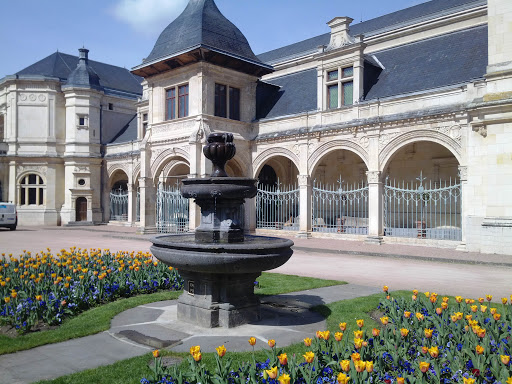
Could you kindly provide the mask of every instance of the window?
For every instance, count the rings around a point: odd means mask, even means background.
[[[38,175],[34,174],[30,174],[23,177],[20,181],[19,191],[20,195],[19,202],[20,205],[44,205],[44,196],[45,186],[42,177]]]
[[[77,115],[77,123],[78,127],[83,128],[88,126],[88,116],[86,115]]]
[[[166,120],[170,120],[183,117],[187,117],[189,113],[189,88],[188,84],[180,86],[170,88],[166,90]]]
[[[79,120],[79,125],[81,126],[85,126],[85,119],[84,117],[80,117]]]
[[[229,116],[230,119],[236,120],[240,120],[240,89],[220,84],[215,84],[215,116],[223,117],[225,118]]]
[[[113,110],[114,109],[113,104],[114,103],[108,103],[108,110]]]
[[[147,131],[148,125],[148,113],[144,113],[142,116],[142,137],[144,137]]]
[[[339,67],[338,69],[327,71],[327,79],[326,83],[327,87],[327,109],[333,109],[353,104],[353,67],[347,67],[343,68]]]

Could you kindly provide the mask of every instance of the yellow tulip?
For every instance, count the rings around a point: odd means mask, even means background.
[[[354,331],[354,338],[363,338],[363,332],[361,331]]]
[[[256,340],[255,337],[251,337],[248,341],[251,346],[254,346],[256,344]]]
[[[339,325],[340,330],[343,332],[345,331],[347,326],[346,322],[340,322]]]
[[[499,321],[501,318],[501,314],[497,313],[496,312],[493,316],[493,317],[495,321]]]
[[[191,355],[193,355],[195,353],[200,352],[200,346],[194,346],[190,347],[190,351],[189,349]]]
[[[403,337],[407,337],[407,336],[409,332],[409,330],[404,328],[403,328],[401,329],[400,330],[401,336]]]
[[[343,336],[343,333],[341,332],[336,332],[334,336],[336,341],[338,341],[338,342],[342,340]]]
[[[360,360],[360,354],[358,353],[352,353],[351,358],[353,359],[351,360],[355,362]]]
[[[356,323],[359,328],[362,328],[364,325],[364,321],[363,319],[360,319],[356,320]]]
[[[11,301],[10,297],[4,297],[4,301],[6,304],[10,303],[10,299]]]
[[[226,349],[224,345],[217,347],[216,350],[219,357],[223,357],[226,353]]]
[[[506,305],[508,303],[508,299],[505,297],[504,297],[501,299],[502,303],[502,304]]]
[[[437,346],[434,346],[428,349],[429,353],[430,354],[432,358],[437,358],[439,355],[439,351]]]
[[[490,312],[493,316],[497,311],[497,308],[492,307],[491,309],[490,307]]]
[[[493,296],[488,294],[486,296],[486,300],[490,302],[491,301],[492,301]]]
[[[413,295],[417,296],[418,295],[418,291],[419,290],[415,289],[411,292],[413,292]]]
[[[349,372],[350,370],[350,360],[342,360],[340,363],[341,369],[345,372]]]
[[[419,365],[420,370],[422,373],[426,373],[429,370],[430,364],[426,362],[420,362]]]
[[[304,357],[306,362],[308,363],[312,363],[314,359],[315,356],[313,352],[312,351],[308,351],[302,356]]]
[[[389,289],[387,285],[384,285],[383,288],[383,292],[387,293]]]
[[[411,314],[411,312],[407,311],[404,312],[404,317],[406,318],[410,318]]]
[[[420,313],[416,313],[415,315],[418,320],[420,321],[424,319],[424,315]]]
[[[373,368],[374,366],[373,361],[367,361],[366,364],[366,369],[368,373],[369,373],[373,372]]]
[[[282,374],[278,379],[279,383],[282,384],[289,384],[290,382],[290,376],[287,374]]]
[[[268,344],[270,348],[273,348],[274,347],[276,343],[274,339],[270,339],[269,341],[268,339]]]
[[[480,355],[484,353],[484,348],[482,346],[478,345],[477,345],[475,349],[476,349],[476,353]]]
[[[158,358],[160,355],[160,351],[158,350],[153,351],[152,353],[154,357],[154,358]]]
[[[287,359],[287,354],[285,353],[283,353],[279,355],[278,358],[281,365],[287,365],[288,360]]]
[[[337,377],[337,380],[338,384],[347,384],[350,379],[350,377],[345,374],[340,372]]]
[[[463,377],[463,384],[473,384],[475,383],[475,379],[471,378],[469,378]]]
[[[485,313],[487,309],[487,306],[484,306],[482,304],[480,308],[482,313]]]
[[[302,341],[304,341],[305,346],[309,347],[310,345],[311,347],[312,339],[310,338],[306,338]]]
[[[443,309],[447,309],[448,307],[448,303],[446,302],[442,302],[441,304],[441,308]]]
[[[270,379],[275,379],[277,377],[278,371],[278,366],[274,367],[269,370],[265,370],[265,371]]]
[[[402,377],[397,377],[396,380],[396,384],[405,384],[405,379]]]
[[[363,361],[359,360],[355,362],[354,361],[355,368],[358,373],[360,373],[364,371],[366,367],[366,363]]]
[[[354,339],[354,345],[357,350],[361,349],[363,341],[363,340],[359,338],[355,338],[357,339]]]
[[[433,330],[431,329],[425,329],[424,331],[426,339],[427,338],[431,338],[433,333]]]
[[[381,317],[380,320],[383,325],[387,325],[389,321],[389,319],[386,315],[385,317]]]
[[[512,384],[512,376],[507,379],[506,384]],[[512,301],[512,295],[511,297],[511,303]]]
[[[378,337],[380,334],[380,330],[376,328],[374,328],[373,327],[372,334],[374,337]]]
[[[197,352],[193,354],[193,359],[197,362],[201,361],[202,356],[201,352]]]
[[[510,361],[510,356],[508,355],[500,355],[501,361],[503,364],[508,365]]]
[[[441,315],[443,311],[443,308],[439,307],[437,307],[436,310],[436,314]]]

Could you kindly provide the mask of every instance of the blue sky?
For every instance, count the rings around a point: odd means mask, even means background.
[[[149,54],[159,34],[185,7],[188,0],[19,0],[3,0],[1,4],[2,18],[0,25],[0,39],[2,50],[0,57],[0,78],[17,72],[58,50],[65,53],[77,55],[79,49],[82,45],[90,50],[89,57],[94,60],[129,68],[136,66]],[[353,18],[355,23],[425,2],[425,0],[365,0],[361,1],[333,0],[216,0],[217,5],[223,14],[235,24],[245,35],[253,50],[257,54],[328,32],[326,22],[337,16],[348,16]]]

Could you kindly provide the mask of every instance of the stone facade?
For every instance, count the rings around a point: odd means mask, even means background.
[[[95,120],[107,96],[95,90],[61,90],[56,82],[4,81],[0,93],[0,176],[4,199],[16,200],[16,186],[25,169],[55,176],[46,182],[46,204],[44,209],[20,208],[20,216],[39,223],[63,224],[75,220],[73,203],[77,196],[87,196],[91,221],[109,221],[109,192],[120,180],[127,184],[128,202],[127,224],[139,226],[141,232],[155,232],[155,206],[158,186],[174,183],[185,177],[202,177],[210,172],[210,163],[201,155],[205,139],[210,132],[226,131],[234,134],[238,154],[225,167],[230,175],[258,177],[266,165],[272,168],[280,183],[298,187],[300,198],[300,214],[295,217],[299,236],[317,236],[311,213],[312,188],[315,183],[333,184],[342,179],[346,183],[362,183],[368,187],[367,234],[357,236],[339,233],[332,235],[377,242],[398,240],[386,233],[384,191],[389,179],[402,184],[420,178],[434,188],[440,188],[451,179],[460,184],[460,216],[456,225],[462,231],[461,240],[443,243],[461,250],[509,254],[512,236],[512,32],[512,3],[506,0],[490,0],[477,2],[374,30],[364,35],[351,35],[351,18],[337,17],[329,22],[331,33],[323,45],[297,52],[285,46],[282,56],[262,55],[273,68],[262,75],[237,67],[234,61],[219,62],[206,56],[170,57],[166,65],[156,62],[134,68],[133,72],[143,77],[142,95],[137,102],[126,104],[126,113],[137,109],[137,140],[123,143],[116,142],[101,146],[95,138],[96,123],[92,119],[87,128],[76,126],[75,117],[84,114]],[[441,38],[485,33],[487,68],[481,75],[456,82],[445,81],[423,89],[419,80],[417,88],[372,98],[368,83],[374,70],[382,74],[375,79],[377,86],[394,73],[379,60],[400,47],[414,47],[421,43],[433,49]],[[235,119],[216,116],[216,88],[218,84],[240,90],[240,117]],[[302,81],[312,83],[316,90],[309,107],[287,113],[287,83],[295,86],[297,103],[304,97],[299,86]],[[169,90],[187,84],[188,112],[184,117],[168,118]],[[336,80],[341,88],[344,78],[331,79],[332,71],[353,68],[348,77],[353,87],[334,107],[330,87]],[[262,116],[260,112],[267,99],[259,99],[259,86],[277,89],[275,104],[282,110]],[[256,209],[254,199],[245,205],[246,229],[256,231]],[[190,204],[190,229],[198,224],[198,208]],[[471,65],[455,61],[452,73],[471,71]],[[414,238],[408,241],[440,245],[443,241]],[[42,130],[33,131],[30,121],[43,121]],[[85,185],[77,186],[77,178],[86,179]]]

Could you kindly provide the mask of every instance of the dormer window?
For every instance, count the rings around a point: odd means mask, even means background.
[[[170,88],[166,90],[166,120],[170,120],[183,117],[187,117],[189,113],[189,88],[188,84]]]
[[[353,78],[354,74],[353,67],[338,67],[338,68],[327,71],[326,81],[327,93],[327,109],[334,109],[353,104]]]
[[[233,120],[240,120],[240,89],[220,84],[215,84],[215,116],[227,118],[228,117]]]

